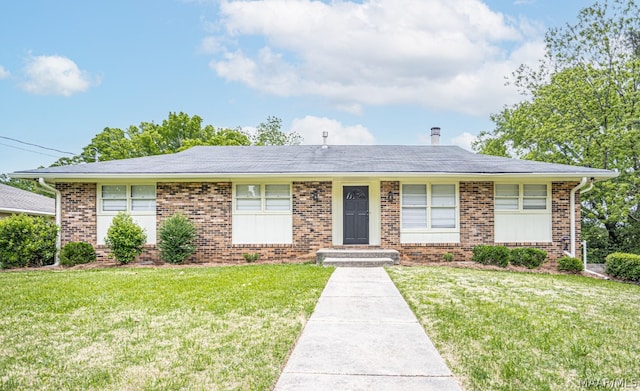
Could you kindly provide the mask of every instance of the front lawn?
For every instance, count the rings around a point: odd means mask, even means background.
[[[270,265],[234,267],[146,269],[124,268],[81,271],[0,272],[0,390],[231,390],[268,390],[273,386],[295,341],[312,310],[333,269],[306,265]]]
[[[640,385],[640,286],[631,285],[577,276],[535,274],[432,267],[389,268],[390,275],[456,376],[467,390],[566,390],[589,389],[638,389]]]

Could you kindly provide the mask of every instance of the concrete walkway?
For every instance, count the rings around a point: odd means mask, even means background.
[[[315,308],[275,387],[275,391],[303,390],[307,391],[344,390],[400,390],[404,391],[421,390],[461,390],[459,385],[384,269],[377,268],[337,268],[332,275]]]

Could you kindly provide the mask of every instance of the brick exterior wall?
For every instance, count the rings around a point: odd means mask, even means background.
[[[260,253],[262,260],[301,260],[314,258],[317,250],[331,245],[332,226],[331,203],[331,182],[306,181],[308,182],[292,182],[292,193],[293,244],[233,245],[232,240],[232,182],[204,183],[200,182],[186,183],[157,183],[157,203],[158,227],[167,218],[177,212],[183,213],[196,225],[198,232],[197,251],[188,262],[244,262],[243,253]],[[313,200],[314,190],[319,190],[318,201]]]
[[[495,244],[504,245],[511,248],[518,247],[535,247],[547,251],[549,260],[555,260],[563,255],[563,238],[570,238],[570,192],[579,182],[552,182],[552,242],[539,243],[535,242],[499,243],[494,243],[494,182],[485,182],[460,182],[460,243],[416,244],[405,244],[393,247],[400,251],[402,260],[417,262],[442,261],[442,254],[449,252],[453,253],[456,260],[469,260],[472,255],[471,249],[478,244]],[[577,230],[576,241],[577,257],[581,257],[580,220],[580,202],[578,193],[576,200],[576,226]],[[389,235],[394,236],[396,232],[389,232]],[[399,224],[397,235],[399,237]]]
[[[381,188],[380,197],[381,217],[381,247],[385,248],[396,249],[400,246],[400,185],[398,181],[382,181],[380,186]],[[389,191],[393,193],[393,201],[388,200]]]
[[[400,251],[402,260],[416,262],[441,261],[443,253],[453,253],[456,260],[469,260],[471,256],[471,249],[478,244],[494,244],[494,189],[493,182],[483,181],[481,182],[460,182],[459,186],[460,230],[460,243],[412,244],[404,244],[393,247]],[[396,233],[389,234],[400,236],[398,223]],[[398,188],[400,182],[393,182]],[[399,213],[400,203],[399,201],[397,207]]]
[[[552,236],[553,243],[549,247],[547,251],[556,253],[562,256],[563,238],[566,238],[568,244],[570,240],[570,191],[580,183],[578,182],[552,182],[552,225],[553,229]],[[576,218],[576,257],[581,258],[581,208],[580,193],[576,192],[575,210]]]
[[[197,251],[187,262],[227,262],[244,263],[243,253],[261,253],[260,261],[284,261],[289,262],[314,259],[317,249],[334,247],[332,243],[332,183],[328,181],[297,181],[292,183],[293,244],[279,245],[232,245],[232,182],[157,182],[157,228],[167,218],[177,212],[181,212],[194,222],[198,230]],[[416,244],[400,244],[400,183],[396,181],[382,181],[380,187],[381,247],[395,249],[401,252],[401,260],[415,262],[441,261],[443,253],[452,252],[457,260],[470,260],[472,247],[478,244],[494,244],[494,187],[491,181],[468,181],[459,183],[460,209],[460,243]],[[94,245],[100,259],[104,259],[109,251],[103,246],[96,246],[97,198],[95,183],[58,183],[56,187],[62,194],[62,245],[74,241],[85,241]],[[578,182],[552,182],[552,243],[508,243],[508,247],[533,246],[546,250],[552,260],[562,255],[563,238],[570,236],[570,191]],[[138,260],[158,261],[158,252],[155,246],[148,246]],[[575,209],[578,232],[576,249],[580,248],[579,224],[580,218],[579,199]],[[313,193],[318,190],[318,201],[313,200]],[[388,200],[389,191],[394,194],[393,201]],[[339,246],[350,248],[364,246]]]
[[[83,241],[95,245],[97,241],[96,233],[97,221],[97,188],[95,183],[58,183],[55,188],[60,191],[62,200],[61,211],[61,243],[63,246],[68,242]]]
[[[228,182],[177,182],[163,183],[157,183],[156,195],[157,229],[165,219],[178,212],[183,214],[191,220],[197,229],[198,235],[196,242],[197,252],[185,262],[221,262],[226,261],[230,253],[232,228],[232,184]]]
[[[293,234],[293,240],[294,252],[291,256],[301,255],[306,258],[315,259],[315,252],[322,248],[331,247],[332,239],[332,183],[328,181],[309,181],[305,182],[293,182],[292,190]],[[313,201],[313,192],[318,190],[318,201]]]

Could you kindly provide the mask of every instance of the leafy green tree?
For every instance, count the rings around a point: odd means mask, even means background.
[[[281,130],[282,126],[281,119],[274,117],[268,117],[267,121],[259,124],[254,135],[250,137],[239,128],[234,129],[222,128],[217,129],[210,125],[204,125],[200,116],[190,116],[184,112],[176,113],[170,112],[168,117],[159,124],[152,122],[143,122],[136,126],[129,126],[126,130],[107,127],[93,138],[90,144],[84,147],[81,154],[72,158],[64,157],[55,162],[52,166],[57,166],[140,157],[149,156],[179,152],[195,146],[201,146],[272,145],[296,145],[301,143],[302,137],[296,132],[287,133]]]
[[[506,108],[491,117],[496,126],[493,131],[481,133],[474,147],[481,153],[558,163],[571,164],[613,170],[619,173],[619,178],[596,184],[593,190],[583,195],[583,236],[596,251],[627,250],[625,234],[634,221],[628,217],[638,210],[638,193],[640,189],[640,80],[640,10],[633,0],[612,0],[595,4],[580,11],[577,24],[549,30],[546,35],[546,55],[537,68],[522,66],[512,75],[511,82],[517,86],[525,98],[522,102]]]
[[[252,135],[251,140],[252,144],[259,146],[278,145],[299,145],[302,141],[302,137],[296,132],[291,132],[287,133],[282,130],[282,119],[271,116],[266,121],[259,124],[254,135]]]
[[[156,155],[178,152],[199,145],[251,145],[248,136],[238,129],[217,129],[210,125],[203,125],[201,116],[190,116],[182,112],[178,113],[172,113],[160,124],[149,122],[143,122],[137,126],[131,126],[125,130],[107,127],[93,138],[90,144],[83,148],[81,155],[71,158],[61,158],[53,166],[76,164],[87,162],[95,162],[97,157],[99,161],[113,160]]]

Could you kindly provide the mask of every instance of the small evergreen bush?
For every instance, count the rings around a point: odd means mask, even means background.
[[[606,273],[614,277],[631,281],[640,282],[640,255],[627,253],[616,252],[610,254],[606,257],[605,270]]]
[[[249,263],[255,262],[255,261],[259,259],[260,255],[259,253],[244,253],[243,256],[245,260]]]
[[[95,262],[97,258],[96,252],[94,248],[90,243],[82,242],[71,242],[63,246],[60,253],[60,264],[67,266],[74,266],[78,264],[83,264],[93,262]]]
[[[501,267],[505,267],[508,265],[510,257],[510,251],[507,247],[503,246],[483,245],[479,245],[472,248],[473,255],[472,260],[479,263],[487,265],[496,265]]]
[[[132,217],[128,214],[120,211],[113,219],[106,236],[105,243],[111,251],[113,257],[122,264],[126,264],[132,261],[142,252],[146,239],[146,235],[143,229],[133,221]]]
[[[159,229],[159,241],[158,245],[160,252],[160,258],[165,261],[170,263],[177,264],[181,263],[195,252],[196,248],[195,242],[197,237],[197,230],[193,223],[184,215],[176,213],[164,221]]]
[[[557,260],[558,270],[572,272],[576,273],[580,272],[584,270],[584,266],[582,261],[577,258],[567,256],[563,256]]]
[[[443,261],[448,262],[452,262],[454,259],[454,255],[451,253],[444,253],[442,256]]]
[[[524,266],[530,269],[536,268],[542,265],[546,261],[547,253],[542,250],[534,248],[513,248],[510,253],[510,261],[512,265],[517,266]]]
[[[56,241],[58,229],[54,221],[43,217],[35,217],[22,214],[18,214],[0,220],[0,268],[24,267],[28,266],[37,267],[54,264],[56,249]]]

